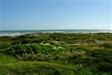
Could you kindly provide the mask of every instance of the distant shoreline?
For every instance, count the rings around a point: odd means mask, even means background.
[[[22,33],[27,32],[112,32],[112,30],[100,29],[55,29],[49,30],[51,29],[47,30],[48,29],[44,30],[0,30],[0,33],[12,33],[10,32],[15,33],[16,32],[17,34],[17,32],[21,33],[24,32]]]
[[[0,36],[15,36],[28,34],[39,33],[112,33],[112,30],[94,30],[86,29],[88,30],[84,29],[86,30],[82,29],[84,30],[79,29],[81,30],[77,29],[75,30],[9,30],[3,31],[5,30],[1,31],[0,32]]]

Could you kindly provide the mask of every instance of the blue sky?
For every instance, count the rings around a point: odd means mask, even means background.
[[[0,30],[30,30],[35,29],[33,30],[40,29],[38,30],[43,29],[112,29],[112,4],[111,0],[0,0]]]

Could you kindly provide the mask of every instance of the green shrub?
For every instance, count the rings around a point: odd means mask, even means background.
[[[107,72],[111,72],[112,74],[112,64],[110,63],[104,62],[100,62],[98,65],[98,70],[100,71]]]
[[[42,74],[47,74],[50,75],[48,74],[59,75],[71,75],[69,74],[73,75],[77,70],[75,67],[68,65],[69,66],[58,64],[53,63],[41,62],[21,62],[21,63],[7,64],[3,66],[7,73],[8,72],[11,73],[9,72],[18,73],[38,73],[44,75]]]

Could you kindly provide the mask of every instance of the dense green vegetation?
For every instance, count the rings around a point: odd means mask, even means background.
[[[112,75],[112,34],[110,33],[86,33],[88,34],[80,33],[32,33],[34,34],[29,34],[18,36],[12,37],[4,36],[0,37],[0,74],[7,75],[51,75]]]

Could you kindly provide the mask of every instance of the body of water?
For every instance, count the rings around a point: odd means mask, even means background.
[[[86,29],[88,30],[12,30],[0,31],[0,36],[14,36],[27,34],[34,33],[112,33],[112,30],[90,30]]]

